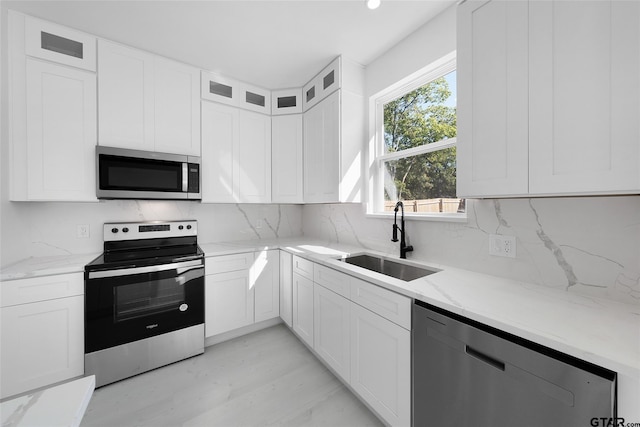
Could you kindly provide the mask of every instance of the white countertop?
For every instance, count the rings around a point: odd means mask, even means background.
[[[80,272],[84,272],[84,266],[96,258],[100,253],[91,254],[69,255],[28,258],[19,262],[2,267],[0,274],[0,281],[4,281],[34,277]]]
[[[72,427],[79,426],[93,393],[95,386],[95,376],[91,376],[82,378],[26,395],[2,402],[0,406],[0,417],[3,427],[38,427],[47,426],[51,427],[66,426]]]
[[[200,245],[207,257],[272,249],[281,249],[397,292],[560,351],[636,379],[640,384],[640,305],[623,303],[602,299],[440,265],[408,261],[415,264],[443,270],[434,274],[409,282],[392,278],[341,262],[337,258],[350,254],[362,252],[377,253],[357,247],[337,244],[328,245],[301,238],[296,239],[226,242]],[[40,258],[31,258],[3,269],[0,277],[4,280],[83,271],[84,266],[99,254]],[[385,256],[389,254],[376,253]]]

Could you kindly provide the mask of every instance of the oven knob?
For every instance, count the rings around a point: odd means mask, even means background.
[[[184,303],[179,306],[179,310],[182,312],[186,311],[188,309],[188,305]]]
[[[111,229],[112,234],[113,233],[117,233],[119,231],[117,227],[116,229],[115,227]]]
[[[125,233],[126,233],[130,230],[126,227],[121,230]]]
[[[184,226],[183,228],[183,225],[179,225],[178,228],[179,230],[183,230]]]
[[[189,230],[193,227],[191,225],[187,225],[187,229]]]

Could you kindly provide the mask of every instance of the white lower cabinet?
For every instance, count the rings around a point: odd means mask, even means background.
[[[250,278],[249,269],[209,275],[205,279],[206,286],[205,295],[205,336],[209,337],[252,324],[254,320],[253,299],[253,290],[250,284]]]
[[[292,270],[293,264],[293,255],[285,251],[280,251],[280,275],[279,279],[280,285],[280,317],[291,329],[293,325],[292,321],[293,305],[293,274]]]
[[[293,314],[292,318],[293,324],[293,329],[304,342],[311,347],[313,347],[314,341],[314,284],[312,280],[299,274],[294,271],[293,278]]]
[[[280,269],[279,260],[279,250],[272,250],[256,253],[252,273],[252,277],[254,284],[254,322],[259,322],[278,317],[280,313],[279,282]]]
[[[350,376],[350,308],[351,302],[347,299],[322,286],[314,283],[314,349],[323,360],[339,375],[348,383]]]
[[[270,319],[279,317],[279,251],[273,250],[255,253],[248,253],[209,257],[205,261],[206,274],[205,279],[205,337],[210,337]]]
[[[3,306],[0,310],[1,333],[0,337],[0,355],[1,363],[0,398],[4,398],[79,376],[84,375],[84,311],[83,278],[82,273],[2,282],[2,300]]]
[[[411,425],[411,374],[410,331],[399,326],[356,304],[352,303],[351,308],[351,369],[350,384],[356,392],[390,425],[407,426]]]
[[[410,426],[411,419],[411,299],[384,288],[321,265],[316,264],[298,256],[293,256],[293,330],[301,340],[314,350],[315,354],[353,389],[389,426]]]

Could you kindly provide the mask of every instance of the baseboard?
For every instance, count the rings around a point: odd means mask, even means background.
[[[205,338],[205,347],[207,347],[226,341],[254,332],[282,323],[284,323],[280,317],[275,317],[277,318],[270,319],[250,325],[230,331],[220,334],[211,337]]]

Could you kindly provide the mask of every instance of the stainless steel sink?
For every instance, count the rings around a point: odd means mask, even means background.
[[[437,272],[438,271],[399,262],[376,256],[364,254],[347,257],[340,260],[342,261],[371,271],[376,272],[405,281],[411,281]]]

